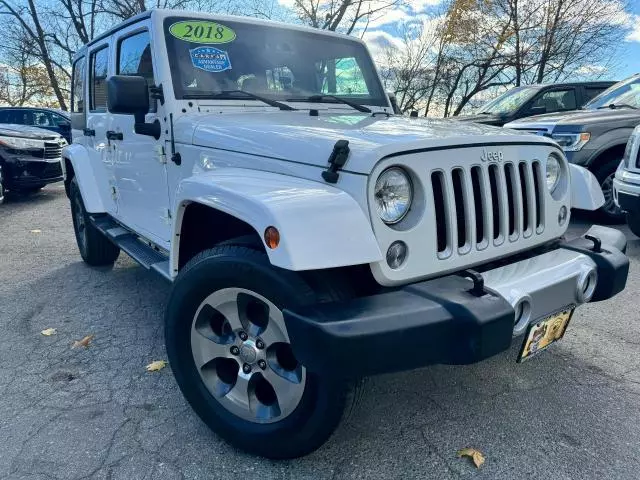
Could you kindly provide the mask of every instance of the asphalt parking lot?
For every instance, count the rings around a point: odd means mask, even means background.
[[[85,267],[77,253],[67,201],[62,188],[55,185],[30,198],[12,198],[0,208],[0,479],[197,479],[238,478],[326,479],[333,478],[505,479],[526,478],[565,479],[637,479],[640,471],[640,312],[637,294],[640,281],[640,242],[627,231],[632,265],[627,290],[611,301],[584,306],[576,314],[564,340],[546,354],[522,365],[515,364],[517,349],[468,368],[442,366],[368,379],[356,406],[327,445],[307,458],[284,462],[267,461],[240,453],[207,430],[183,399],[168,367],[152,374],[144,369],[151,361],[166,359],[162,330],[164,302],[171,288],[165,281],[137,266],[123,253],[111,272]],[[477,471],[469,461],[456,458],[456,450],[474,446],[486,455],[486,463]],[[96,335],[88,348],[71,348],[71,343],[88,335]],[[57,328],[57,335],[45,337],[40,332],[47,328]],[[584,228],[582,220],[572,227],[574,233]]]

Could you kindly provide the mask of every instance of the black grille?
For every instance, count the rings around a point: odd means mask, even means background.
[[[39,178],[44,180],[48,179],[57,178],[62,176],[62,170],[60,162],[51,163],[39,162],[25,162],[25,169],[29,176]]]
[[[436,221],[437,250],[439,258],[446,258],[453,253],[464,254],[471,248],[480,250],[487,247],[491,239],[496,246],[506,241],[516,241],[520,236],[527,237],[540,232],[544,224],[542,187],[541,169],[538,161],[528,162],[515,163],[507,162],[472,167],[468,169],[457,167],[446,173],[440,170],[432,172],[431,181]]]
[[[56,159],[61,157],[61,152],[62,148],[60,144],[56,142],[45,142],[45,146],[44,157],[46,159]]]

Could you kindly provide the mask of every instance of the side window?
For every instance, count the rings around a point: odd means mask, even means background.
[[[586,103],[602,92],[607,88],[605,87],[585,87],[583,91],[584,91],[585,102],[583,103]]]
[[[50,127],[54,126],[54,124],[50,113],[42,111],[34,111],[33,114],[33,125],[37,126],[46,127]]]
[[[71,111],[77,113],[84,113],[84,90],[85,68],[85,58],[83,57],[78,59],[73,66],[72,81],[72,94]]]
[[[61,115],[51,113],[51,117],[53,122],[53,125],[58,126],[63,125],[67,125],[69,124],[69,120]]]
[[[533,108],[537,108],[541,107],[545,108],[547,112],[551,112],[569,110],[575,110],[577,107],[575,89],[566,89],[564,90],[558,90],[548,91],[540,95],[534,102],[532,106]]]
[[[4,124],[9,123],[10,123],[10,111],[4,110],[2,111],[0,111],[0,123]]]
[[[95,111],[106,111],[107,102],[106,89],[106,81],[108,73],[108,47],[104,47],[91,53],[90,88],[90,110]]]
[[[148,86],[154,85],[153,67],[151,51],[150,37],[148,31],[144,31],[120,40],[118,44],[118,55],[117,74],[121,75],[138,76],[144,77]],[[155,101],[150,98],[150,111],[156,111]]]
[[[368,95],[369,93],[363,74],[355,58],[338,58],[317,63],[316,66],[322,93],[342,95]]]

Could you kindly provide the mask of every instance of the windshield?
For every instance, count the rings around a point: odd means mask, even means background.
[[[640,75],[635,75],[627,79],[617,83],[606,90],[597,96],[585,105],[583,109],[591,110],[611,106],[609,105],[630,106],[640,108]]]
[[[313,95],[334,95],[362,105],[389,106],[372,61],[365,47],[357,41],[274,26],[227,21],[217,23],[207,20],[172,17],[166,19],[164,25],[169,59],[176,98],[247,98],[240,95],[234,96],[231,91],[241,90],[277,100],[297,99],[304,100]],[[319,101],[336,102],[335,99],[326,98]],[[221,97],[219,92],[230,92]]]
[[[507,115],[513,113],[517,110],[533,96],[539,89],[539,87],[527,86],[522,86],[513,88],[481,107],[479,111],[482,113],[486,113],[498,115]]]

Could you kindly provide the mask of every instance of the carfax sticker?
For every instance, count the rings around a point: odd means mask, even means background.
[[[227,52],[214,47],[202,46],[190,50],[191,60],[194,67],[209,72],[221,72],[232,68],[230,59]]]
[[[189,42],[205,44],[219,44],[231,42],[236,39],[236,33],[230,28],[214,22],[206,21],[187,20],[174,23],[168,28],[171,35],[179,39]]]

